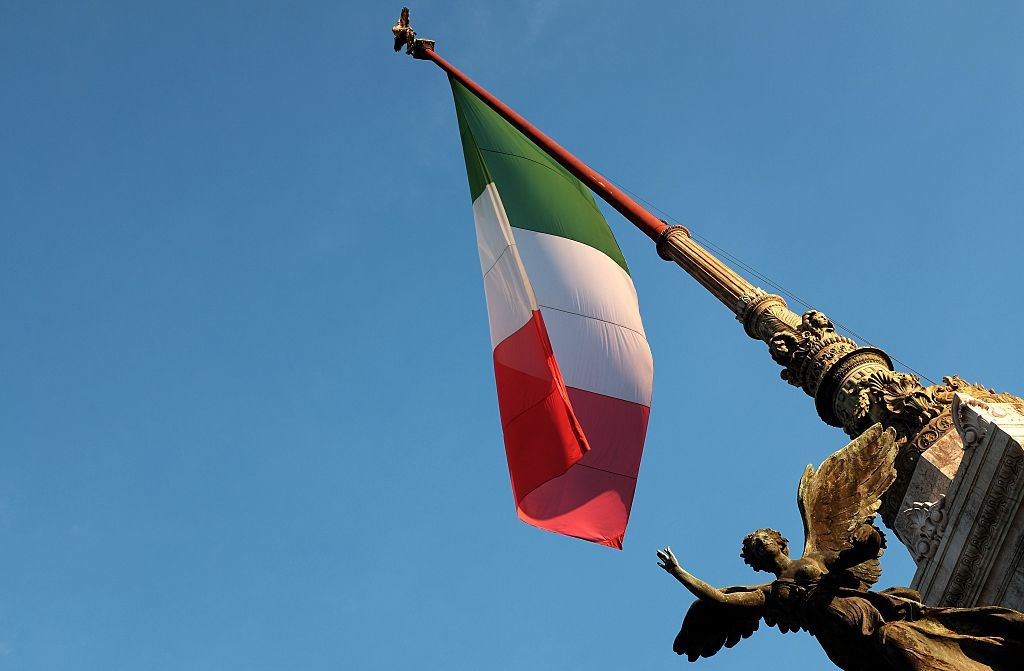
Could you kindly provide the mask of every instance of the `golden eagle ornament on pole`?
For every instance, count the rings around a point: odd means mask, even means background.
[[[409,7],[403,7],[398,23],[392,29],[394,36],[394,51],[397,52],[405,45],[407,52],[411,54],[415,40],[416,33],[410,26]]]

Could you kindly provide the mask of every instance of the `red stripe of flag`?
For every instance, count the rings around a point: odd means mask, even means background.
[[[498,399],[511,480],[519,517],[526,523],[551,531],[621,549],[639,468],[649,414],[647,406],[583,390],[566,387],[553,354],[541,312],[533,311],[530,321],[495,347],[494,360]]]
[[[568,393],[553,354],[541,313],[535,309],[528,322],[496,346],[493,352],[498,401],[514,495],[517,505],[531,492],[541,485],[563,474],[590,449],[571,406]]]

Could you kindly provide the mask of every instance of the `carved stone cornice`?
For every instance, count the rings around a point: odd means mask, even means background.
[[[1007,413],[1003,410],[971,396],[960,393],[956,393],[953,398],[951,409],[951,415],[955,426],[962,438],[963,446],[965,450],[974,448],[983,440],[988,431],[991,421],[1006,417]],[[975,412],[968,412],[968,408],[972,408]]]
[[[908,520],[908,526],[912,531],[910,547],[918,563],[934,556],[937,550],[948,520],[944,505],[946,496],[942,495],[935,502],[914,502],[909,509],[903,511],[902,515]]]
[[[891,527],[900,511],[900,505],[921,455],[931,447],[943,436],[955,429],[952,405],[957,394],[962,393],[984,403],[1008,403],[1024,413],[1024,400],[1010,394],[997,392],[979,385],[969,383],[958,376],[943,377],[943,384],[922,388],[926,394],[904,384],[894,385],[890,394],[907,393],[913,397],[898,406],[905,408],[904,417],[894,424],[901,436],[902,442],[896,464],[898,478],[883,497],[880,511],[883,521]],[[931,417],[919,428],[920,418]],[[920,408],[916,415],[917,419],[913,419],[915,408]],[[885,418],[882,423],[888,425],[889,418]],[[893,398],[892,405],[897,406]],[[925,398],[931,399],[926,404]]]
[[[961,408],[954,407],[951,412],[958,430],[962,436],[963,446],[965,450],[974,448],[983,440],[987,432],[990,422],[983,418],[979,414],[973,416],[972,421],[963,417],[960,412]]]

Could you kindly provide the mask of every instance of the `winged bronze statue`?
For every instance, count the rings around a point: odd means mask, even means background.
[[[895,587],[875,593],[869,589],[881,577],[879,559],[885,546],[884,534],[872,524],[881,496],[895,479],[895,433],[876,425],[824,461],[816,472],[809,464],[798,486],[798,504],[804,524],[805,542],[802,558],[790,560],[787,539],[773,529],[759,529],[743,539],[741,558],[754,569],[775,574],[775,580],[760,585],[714,588],[682,569],[671,548],[658,551],[659,566],[679,580],[698,600],[689,607],[672,649],[692,661],[714,655],[723,647],[732,647],[758,629],[761,620],[785,633],[804,630],[816,638],[832,662],[845,671],[946,671],[1019,670],[1024,667],[1024,614],[1001,607],[948,608],[923,606],[916,590]]]

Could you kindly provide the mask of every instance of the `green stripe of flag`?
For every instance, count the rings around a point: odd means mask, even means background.
[[[578,241],[605,253],[628,273],[628,266],[614,237],[589,190],[565,169],[461,84],[450,77],[455,102],[472,197],[474,202],[489,182],[495,183],[510,223],[514,227],[550,234]]]

